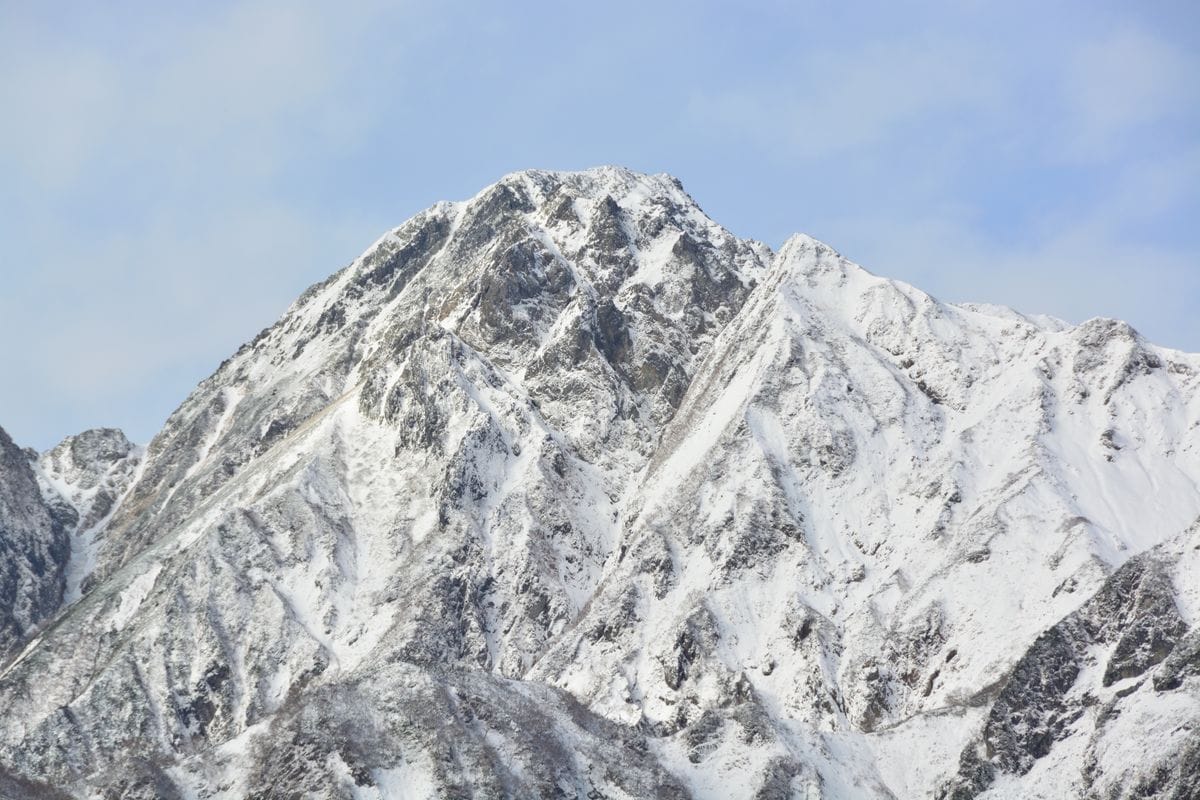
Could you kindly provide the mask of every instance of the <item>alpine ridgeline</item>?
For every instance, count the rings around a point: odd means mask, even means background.
[[[524,172],[508,176],[467,202],[438,204],[390,232],[347,268],[306,292],[287,313],[197,387],[143,452],[115,431],[90,431],[37,458],[0,436],[0,654],[0,791],[5,797],[218,798],[578,797],[583,798],[1196,798],[1200,789],[1200,357],[1154,347],[1124,323],[1097,318],[1077,326],[990,306],[944,304],[907,285],[873,276],[813,239],[797,235],[777,253],[714,224],[672,178],[605,168],[576,173]]]

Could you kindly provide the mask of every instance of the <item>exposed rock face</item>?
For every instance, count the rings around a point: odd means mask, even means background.
[[[440,203],[386,235],[353,264],[304,294],[285,315],[200,384],[142,454],[112,432],[93,432],[42,457],[39,470],[75,519],[77,594],[34,648],[0,672],[0,763],[20,785],[50,785],[72,797],[793,797],[1150,796],[1188,785],[1197,756],[1186,730],[1196,716],[1199,594],[1186,532],[1200,514],[1200,358],[1154,347],[1125,325],[1097,319],[1076,327],[993,307],[944,305],[911,287],[872,276],[813,239],[797,235],[776,254],[711,222],[674,179],[609,168],[580,173],[519,172],[462,203]],[[1174,725],[1162,749],[1127,753],[1133,725]]]
[[[1002,778],[1026,776],[1036,768],[1054,764],[1060,772],[1052,785],[1045,775],[1029,783],[1051,796],[1136,797],[1183,797],[1200,785],[1187,754],[1200,745],[1200,732],[1189,734],[1200,710],[1193,697],[1183,702],[1169,702],[1149,714],[1156,724],[1176,728],[1166,741],[1143,736],[1113,721],[1123,714],[1135,714],[1162,701],[1153,694],[1179,689],[1200,663],[1195,644],[1200,627],[1190,631],[1180,612],[1175,581],[1194,585],[1200,535],[1194,533],[1127,561],[1084,606],[1037,638],[1009,675],[990,710],[980,737],[963,750],[958,777],[944,788],[939,796],[962,800],[978,796]],[[1106,748],[1131,746],[1141,751],[1135,760],[1101,757]],[[1194,604],[1194,597],[1180,598],[1185,606]],[[1167,766],[1177,760],[1182,772]],[[1081,749],[1082,762],[1071,763]]]
[[[71,533],[72,551],[66,577],[65,599],[69,602],[77,600],[95,565],[95,534],[115,511],[136,475],[141,462],[142,448],[136,447],[118,429],[93,429],[67,438],[37,459],[35,469],[44,497],[56,518]]]
[[[16,446],[4,430],[0,428],[0,663],[12,657],[45,620],[58,610],[64,594],[70,549],[67,526],[47,504],[40,490],[27,452]]]
[[[118,429],[94,429],[68,438],[39,458],[38,462],[44,480],[70,504],[78,516],[77,529],[84,530],[94,527],[112,512],[134,475],[138,461],[138,450]]]

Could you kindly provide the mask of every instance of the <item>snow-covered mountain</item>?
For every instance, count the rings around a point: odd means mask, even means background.
[[[673,178],[604,168],[577,173],[517,172],[465,202],[438,204],[385,235],[354,263],[315,287],[194,390],[143,452],[115,431],[88,432],[37,458],[0,440],[0,547],[8,548],[0,590],[13,609],[0,624],[0,789],[8,796],[238,798],[246,797],[1095,798],[1200,797],[1200,357],[1152,346],[1124,323],[1098,318],[1077,326],[990,306],[946,305],[907,285],[873,276],[814,239],[796,235],[777,254],[712,222]]]

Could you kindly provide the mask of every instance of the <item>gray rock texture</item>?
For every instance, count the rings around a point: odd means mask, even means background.
[[[73,520],[49,505],[43,497],[27,452],[16,446],[4,430],[0,428],[0,662],[9,658],[60,608],[66,584],[66,571],[70,554],[69,527]]]

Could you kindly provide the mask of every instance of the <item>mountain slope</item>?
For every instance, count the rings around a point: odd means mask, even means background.
[[[696,746],[686,733],[752,685],[749,707],[776,723],[778,748],[789,762],[818,766],[813,782],[839,797],[891,790],[899,796],[927,796],[941,770],[953,769],[956,747],[914,761],[889,751],[914,736],[962,742],[1023,647],[1085,600],[1124,559],[1188,527],[1200,513],[1197,485],[1195,359],[1150,348],[1125,326],[1098,320],[1075,329],[1041,325],[1011,314],[945,306],[903,285],[872,277],[813,240],[797,238],[784,247],[774,267],[700,372],[644,478],[626,539],[629,554],[590,609],[608,631],[625,621],[617,646],[583,633],[561,642],[538,669],[609,715],[652,722],[664,735],[665,758],[682,772],[699,757],[697,792],[713,791],[744,772],[765,750],[728,723]]]
[[[1059,722],[1013,726],[1012,714],[1040,720],[1072,704],[1093,674],[1083,667],[1048,691],[1025,691],[1053,631],[1070,630],[1071,662],[1086,663],[1097,647],[1124,648],[1116,674],[1170,685],[1142,704],[1150,718],[1188,726],[1194,718],[1192,575],[1181,566],[1136,572],[1148,602],[1128,608],[1109,598],[1136,564],[1180,564],[1200,509],[1200,358],[1151,346],[1125,324],[1100,319],[1076,326],[991,307],[945,305],[911,287],[871,275],[817,241],[798,235],[775,254],[712,223],[674,179],[606,168],[580,173],[518,172],[463,203],[440,203],[386,235],[353,264],[304,294],[285,315],[197,387],[142,454],[118,446],[105,478],[73,479],[86,492],[103,483],[108,500],[75,512],[90,519],[77,599],[0,678],[0,759],[19,780],[44,782],[76,795],[398,797],[402,787],[431,796],[820,797],[1028,796],[1051,762],[1065,792],[1118,795],[1175,763],[1140,752],[1135,766],[1111,738],[1080,744]],[[1100,630],[1092,619],[1117,604],[1123,621]],[[1159,782],[1186,786],[1182,767]]]

